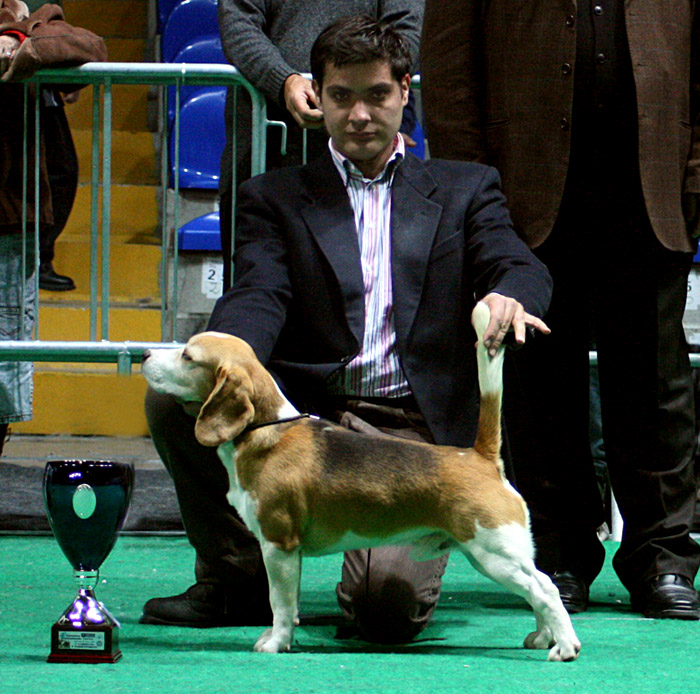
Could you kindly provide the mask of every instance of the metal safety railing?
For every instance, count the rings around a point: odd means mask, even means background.
[[[176,335],[178,270],[179,185],[180,99],[183,86],[226,86],[245,89],[251,99],[251,171],[253,175],[264,172],[266,157],[266,131],[268,127],[282,127],[282,154],[286,146],[286,123],[268,120],[264,98],[233,66],[220,64],[156,63],[90,63],[74,68],[42,70],[25,82],[25,109],[23,231],[25,237],[32,232],[27,227],[27,189],[32,179],[27,169],[29,104],[31,99],[30,85],[34,86],[34,152],[40,149],[40,86],[55,84],[93,85],[90,241],[90,339],[86,341],[41,341],[37,333],[22,340],[0,342],[0,361],[21,361],[115,363],[120,374],[130,374],[132,364],[140,362],[143,352],[151,347],[178,346],[176,342],[109,342],[110,279],[110,237],[113,93],[113,85],[147,85],[161,87],[160,134],[161,141],[160,190],[164,201],[168,190],[169,166],[173,171],[174,205],[171,217],[163,203],[161,225],[162,248],[160,274],[161,282],[161,333],[166,334],[166,316],[171,316],[170,334]],[[235,207],[237,144],[236,119],[231,122],[233,201]],[[39,215],[35,214],[33,231],[36,293],[38,302]],[[172,131],[168,127],[168,101],[170,97],[168,87],[175,87]],[[39,158],[35,157],[33,180],[34,191],[40,190]],[[168,138],[175,138],[173,161],[168,160]],[[700,354],[690,354],[691,365],[700,367]],[[168,260],[170,251],[174,259],[172,273],[168,274]],[[413,89],[420,89],[420,77],[415,76],[411,85]],[[591,364],[597,364],[597,353],[593,350],[590,355]],[[171,227],[174,231],[170,249]],[[98,341],[98,313],[100,332]]]
[[[143,351],[152,346],[172,343],[109,342],[110,281],[110,234],[111,214],[113,85],[147,85],[161,88],[159,123],[161,161],[160,166],[160,188],[162,201],[167,197],[170,166],[173,172],[174,204],[171,216],[165,203],[162,207],[161,230],[162,248],[160,274],[161,294],[161,333],[177,333],[178,239],[179,218],[180,98],[183,86],[217,86],[234,87],[234,109],[239,88],[245,89],[251,99],[251,171],[253,175],[265,171],[266,149],[266,129],[272,126],[283,127],[282,147],[286,141],[286,124],[267,119],[265,98],[231,65],[212,64],[89,63],[76,68],[42,70],[25,82],[23,190],[23,234],[25,238],[22,269],[26,270],[28,241],[33,236],[35,271],[33,277],[38,295],[39,242],[40,215],[36,213],[33,231],[27,225],[28,192],[33,184],[34,201],[40,200],[40,159],[36,156],[33,175],[27,169],[30,147],[34,153],[40,151],[41,141],[40,101],[42,86],[73,84],[93,86],[91,165],[89,340],[81,342],[40,341],[38,330],[21,340],[0,342],[0,361],[61,361],[117,363],[119,373],[129,373],[131,364],[140,361]],[[172,128],[168,128],[169,87],[175,87]],[[232,161],[236,161],[237,126],[235,117],[231,125]],[[29,142],[31,103],[33,98],[34,142]],[[169,161],[168,138],[174,138],[173,159]],[[232,171],[235,206],[236,168],[234,164]],[[170,253],[174,259],[170,273],[168,264]],[[21,299],[24,304],[25,286],[23,282]]]

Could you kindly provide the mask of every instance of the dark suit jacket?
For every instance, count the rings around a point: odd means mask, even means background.
[[[392,192],[392,263],[395,321],[399,355],[406,377],[437,442],[464,446],[473,443],[478,399],[473,332],[469,318],[476,299],[492,291],[517,298],[531,314],[543,315],[550,299],[551,281],[548,272],[513,232],[496,170],[482,165],[434,160],[424,163],[409,153],[396,171]],[[326,378],[359,353],[364,329],[364,292],[359,248],[352,210],[342,181],[328,152],[310,165],[273,171],[245,182],[240,189],[237,219],[234,286],[217,302],[208,328],[238,335],[249,342],[259,357],[276,375],[294,403],[316,403],[324,395]]]
[[[518,232],[532,248],[541,244],[553,228],[564,191],[570,153],[576,40],[576,6],[573,0],[427,0],[420,56],[424,108],[431,151],[434,156],[485,162],[498,168]],[[681,206],[682,193],[700,193],[700,124],[697,119],[700,99],[700,15],[695,0],[625,0],[625,19],[636,92],[639,139],[639,165],[646,208],[655,233],[663,245],[675,251],[695,251],[695,244],[688,236]]]

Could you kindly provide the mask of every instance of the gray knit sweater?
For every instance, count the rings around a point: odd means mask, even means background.
[[[417,59],[424,4],[422,0],[219,0],[219,22],[224,52],[228,60],[257,88],[271,101],[281,104],[281,93],[284,82],[290,74],[310,71],[309,53],[314,40],[327,25],[339,18],[355,14],[367,14],[392,23],[408,41],[415,65]]]

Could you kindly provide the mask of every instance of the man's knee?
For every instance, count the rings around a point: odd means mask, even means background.
[[[189,468],[192,460],[197,460],[211,456],[217,459],[215,449],[207,449],[197,442],[194,432],[195,418],[187,414],[179,403],[171,396],[158,393],[149,387],[145,399],[145,411],[147,421],[153,442],[163,462],[172,475],[179,468]]]
[[[409,559],[409,549],[405,547],[384,547],[371,550],[363,550],[346,553],[341,584],[337,587],[338,601],[345,614],[355,625],[363,638],[371,642],[384,643],[404,643],[412,640],[426,627],[437,605],[440,593],[441,581],[447,557],[425,562],[415,562]]]
[[[153,435],[157,435],[172,428],[172,423],[174,419],[178,419],[183,413],[181,406],[171,396],[159,393],[148,386],[146,393],[145,400],[145,411],[148,425],[150,430]]]
[[[352,610],[352,619],[362,638],[370,642],[390,644],[411,642],[427,625],[432,609],[427,615],[425,608],[417,598],[414,586],[399,577],[392,577],[371,591],[357,585],[351,598]]]

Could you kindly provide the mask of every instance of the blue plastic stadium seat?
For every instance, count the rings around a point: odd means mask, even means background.
[[[158,26],[158,33],[162,33],[163,29],[172,10],[178,2],[178,0],[157,0]]]
[[[189,251],[221,251],[220,224],[219,212],[218,210],[191,220],[178,229],[178,246],[180,250]]]
[[[208,63],[223,64],[227,62],[223,53],[220,36],[216,34],[201,37],[192,41],[179,50],[172,62],[177,63]],[[168,87],[168,118],[171,126],[175,111],[175,87]],[[180,103],[182,104],[196,92],[202,89],[202,86],[181,86],[180,93]]]
[[[220,173],[220,159],[225,143],[225,132],[224,115],[226,88],[206,87],[198,90],[181,106],[180,115],[179,184],[180,188],[218,189]],[[169,141],[171,170],[171,186],[174,185],[174,159],[175,146],[174,127]]]
[[[217,33],[204,35],[193,39],[182,47],[175,55],[171,62],[178,63],[220,63],[224,64],[227,62],[223,53],[220,35]]]
[[[218,34],[217,0],[184,0],[175,5],[170,13],[163,29],[161,40],[161,54],[163,62],[172,62],[178,52],[198,38]]]
[[[412,139],[416,142],[416,146],[408,148],[412,153],[421,159],[425,159],[425,140],[423,131],[420,123],[417,118],[413,132],[411,134]]]

